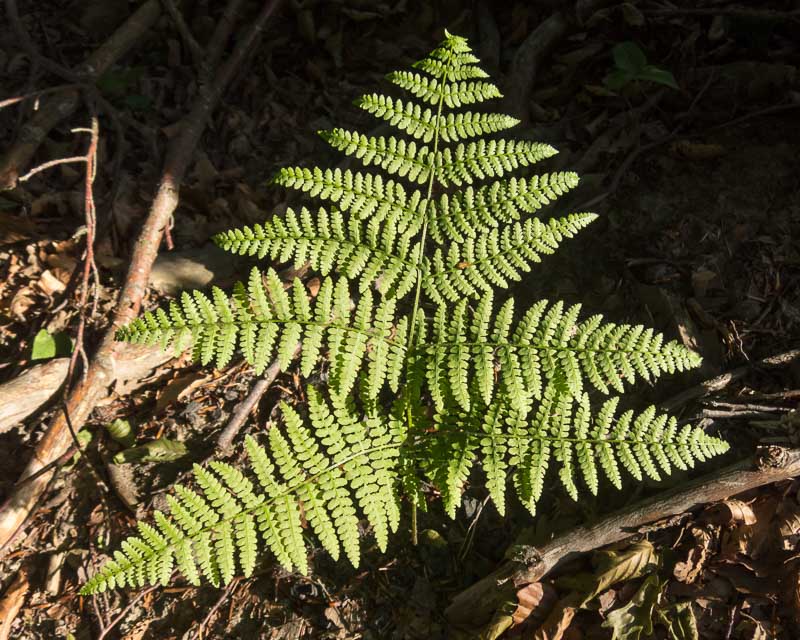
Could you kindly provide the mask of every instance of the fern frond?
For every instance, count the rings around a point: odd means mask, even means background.
[[[659,414],[653,406],[638,414],[628,410],[615,419],[618,398],[610,398],[592,419],[587,393],[575,397],[550,384],[544,391],[538,405],[515,410],[503,393],[486,406],[475,397],[473,409],[467,412],[454,405],[435,415],[437,429],[431,436],[437,441],[430,447],[443,451],[429,476],[445,495],[451,517],[459,500],[462,486],[474,462],[480,460],[486,474],[490,495],[501,513],[505,511],[505,487],[508,471],[513,471],[517,496],[533,515],[542,494],[545,476],[553,461],[556,465],[560,481],[572,498],[577,500],[579,479],[596,495],[601,470],[617,488],[622,488],[620,469],[624,469],[639,481],[643,474],[658,480],[661,473],[669,474],[673,466],[685,469],[728,450],[728,444],[697,427],[687,425],[679,429],[675,418]]]
[[[432,164],[427,160],[431,150],[426,146],[417,147],[415,142],[410,142],[392,137],[363,135],[359,133],[340,129],[335,129],[319,133],[333,148],[358,159],[366,166],[375,165],[380,167],[388,173],[402,177],[419,184],[428,182]]]
[[[380,223],[389,217],[401,233],[413,229],[414,233],[421,228],[424,221],[423,212],[426,206],[426,201],[419,190],[407,194],[402,184],[391,180],[384,181],[379,174],[353,172],[349,170],[289,167],[280,170],[272,180],[276,184],[305,192],[310,196],[336,203],[341,211],[351,213],[360,220],[370,219],[370,223]]]
[[[482,233],[503,223],[508,223],[520,219],[521,212],[532,213],[546,206],[578,185],[579,179],[575,172],[559,172],[528,178],[514,178],[493,182],[476,189],[470,186],[451,195],[444,194],[429,207],[429,231],[433,240],[442,245],[448,240],[461,243],[468,237],[476,238]]]
[[[170,513],[154,512],[155,527],[139,522],[138,533],[122,543],[121,548],[82,588],[81,594],[91,594],[126,585],[167,584],[175,566],[194,584],[199,582],[198,564],[209,582],[216,585],[229,583],[239,566],[246,576],[254,569],[259,536],[285,568],[307,572],[307,552],[303,538],[302,512],[322,545],[337,559],[341,547],[355,567],[359,563],[360,549],[357,507],[374,529],[380,548],[385,549],[390,531],[396,530],[398,519],[396,489],[398,452],[404,433],[388,426],[389,418],[372,406],[365,422],[350,401],[340,396],[332,397],[334,412],[315,389],[309,388],[310,419],[314,430],[309,429],[297,412],[286,404],[281,405],[285,426],[270,428],[268,445],[264,448],[248,435],[245,444],[256,483],[234,468],[221,462],[212,462],[207,469],[196,465],[193,476],[203,493],[196,493],[180,485],[169,499]]]
[[[578,398],[587,382],[607,395],[611,388],[624,392],[623,380],[632,383],[639,377],[649,380],[666,372],[682,371],[700,365],[700,357],[676,341],[664,342],[663,336],[640,326],[603,323],[600,315],[578,323],[579,304],[565,310],[561,301],[548,307],[545,300],[531,306],[512,330],[513,299],[509,299],[494,317],[493,327],[488,340],[491,297],[487,295],[470,315],[463,300],[453,309],[439,306],[427,344],[417,345],[428,361],[428,386],[439,411],[450,398],[465,411],[471,407],[465,393],[474,378],[483,400],[487,403],[494,394],[495,376],[503,383],[503,390],[514,407],[521,408],[532,398],[541,399],[543,386],[549,382],[565,388]]]
[[[388,75],[387,79],[391,82],[431,105],[436,105],[441,98],[448,108],[456,108],[496,98],[503,98],[502,94],[494,83],[482,81],[442,82],[436,78],[432,78],[408,71],[397,71]]]
[[[526,167],[557,154],[557,150],[551,146],[543,143],[513,140],[514,139],[482,140],[465,144],[458,144],[453,149],[447,148],[437,152],[434,159],[436,180],[443,187],[454,185],[471,184],[477,180],[494,177],[499,177],[520,167]]]
[[[265,279],[255,267],[247,284],[236,283],[232,301],[215,287],[212,301],[198,290],[170,303],[169,315],[162,309],[148,313],[117,331],[117,340],[143,344],[161,344],[165,348],[172,344],[180,351],[191,343],[196,358],[205,364],[216,358],[217,367],[223,367],[237,350],[259,375],[276,355],[282,371],[288,368],[298,344],[302,345],[303,370],[308,375],[318,360],[323,342],[329,347],[332,367],[342,374],[336,378],[341,385],[338,390],[344,394],[351,390],[368,349],[374,349],[377,343],[385,341],[387,351],[402,348],[391,341],[391,322],[394,318],[394,304],[381,306],[381,317],[373,316],[373,306],[369,290],[365,291],[352,314],[347,280],[325,278],[315,299],[297,279],[293,282],[291,295],[287,293],[276,272],[269,268]]]
[[[327,275],[335,270],[350,280],[358,281],[361,294],[373,285],[380,292],[401,298],[409,292],[415,283],[417,272],[415,256],[419,255],[419,243],[410,244],[415,234],[407,232],[401,234],[391,219],[380,228],[375,225],[365,227],[356,217],[346,221],[341,211],[320,209],[314,215],[305,207],[298,213],[289,208],[282,218],[277,216],[251,228],[247,226],[219,233],[212,238],[216,245],[235,254],[254,256],[262,259],[268,256],[275,261],[283,263],[292,261],[296,269],[307,263],[322,275]]]
[[[445,300],[454,301],[466,296],[474,298],[492,290],[496,287],[507,288],[510,282],[519,281],[522,277],[522,273],[530,271],[530,264],[541,262],[541,254],[553,254],[563,239],[570,238],[598,217],[593,213],[577,213],[543,223],[534,217],[522,223],[516,222],[499,229],[493,229],[475,239],[468,237],[462,242],[451,242],[446,257],[440,248],[436,250],[429,268],[424,270],[423,283],[426,292],[436,303],[443,304]]]
[[[118,340],[193,349],[195,359],[223,368],[238,353],[260,374],[274,358],[286,370],[300,347],[299,372],[327,381],[327,392],[307,386],[307,406],[280,405],[283,420],[269,429],[263,445],[246,437],[247,471],[217,461],[195,469],[193,487],[178,485],[167,499],[168,513],[154,512],[153,525],[143,522],[82,589],[84,595],[126,585],[165,584],[176,567],[190,583],[227,584],[236,573],[253,574],[259,549],[267,547],[286,570],[309,571],[306,538],[311,532],[334,559],[344,555],[356,566],[360,556],[359,518],[366,520],[381,550],[400,523],[400,490],[415,508],[426,508],[425,477],[440,489],[445,511],[453,517],[475,466],[483,467],[488,492],[501,514],[505,512],[508,486],[534,515],[550,470],[574,499],[583,485],[594,495],[604,478],[620,489],[624,471],[639,481],[686,468],[727,450],[725,442],[650,408],[618,413],[618,397],[611,397],[593,413],[588,391],[624,392],[624,384],[698,366],[699,356],[643,326],[605,322],[599,314],[580,320],[580,307],[540,300],[515,319],[513,297],[494,309],[495,290],[506,289],[541,259],[596,218],[588,212],[539,219],[531,216],[578,185],[577,174],[565,171],[524,178],[507,175],[556,154],[549,144],[492,137],[518,123],[515,118],[490,111],[472,112],[461,107],[500,97],[465,39],[445,32],[445,40],[411,70],[391,73],[387,79],[409,94],[399,99],[372,92],[356,102],[362,109],[400,130],[398,135],[370,135],[337,127],[320,134],[332,147],[361,161],[370,171],[293,167],[281,168],[272,182],[331,204],[330,208],[289,210],[258,224],[220,233],[213,240],[228,252],[313,268],[322,278],[316,291],[296,280],[286,286],[271,267],[263,274],[256,269],[228,295],[215,287],[209,296],[196,290],[118,330]]]

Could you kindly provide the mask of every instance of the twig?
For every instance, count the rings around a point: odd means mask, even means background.
[[[16,96],[0,101],[0,109],[22,102],[29,99],[36,98],[53,93],[57,93],[70,90],[84,88],[86,85],[76,84],[67,84],[31,92]]]
[[[698,384],[660,403],[659,407],[667,411],[673,411],[693,400],[701,398],[710,393],[721,390],[733,382],[742,378],[751,372],[760,368],[774,368],[786,365],[800,358],[800,348],[779,354],[767,357],[747,365],[742,366]]]
[[[496,608],[512,596],[520,585],[535,582],[580,554],[620,541],[637,533],[644,527],[659,521],[671,522],[671,517],[755,488],[800,475],[800,449],[786,449],[778,447],[760,447],[753,457],[658,494],[605,517],[594,525],[580,526],[558,535],[541,547],[524,544],[515,545],[505,556],[510,559],[491,574],[456,596],[444,614],[452,623],[481,625],[490,619]]]
[[[116,328],[132,321],[138,313],[163,234],[178,203],[178,192],[198,141],[209,120],[209,115],[221,99],[226,88],[259,38],[267,21],[280,4],[282,0],[269,0],[263,4],[261,11],[236,45],[229,58],[220,69],[209,91],[200,96],[185,119],[180,134],[171,142],[164,164],[162,179],[133,252],[130,265],[111,326],[105,335],[92,361],[86,376],[69,396],[68,409],[73,424],[80,427],[111,384],[116,380],[116,363],[124,349],[114,338]],[[35,480],[15,488],[0,513],[0,548],[5,547],[27,519],[52,476],[48,472]],[[68,448],[71,440],[66,422],[61,414],[55,417],[31,458],[21,478],[32,475],[58,457]]]
[[[240,578],[234,578],[220,595],[213,607],[209,611],[207,615],[199,625],[197,630],[192,635],[191,640],[202,640],[204,630],[223,603],[231,596],[240,582]]]
[[[262,377],[254,384],[245,400],[240,403],[226,426],[217,438],[217,448],[224,451],[229,449],[234,439],[245,423],[253,409],[268,390],[280,372],[280,366],[277,360],[267,368]],[[295,348],[293,358],[301,351],[299,343]]]
[[[142,590],[129,602],[123,610],[104,627],[98,637],[98,640],[103,640],[125,617],[132,608],[143,598],[149,593],[157,589],[161,588],[161,585],[153,585]]]
[[[18,178],[18,182],[25,182],[35,175],[41,172],[56,166],[72,163],[79,163],[77,162],[86,163],[86,156],[75,156],[56,159],[45,162],[31,169],[28,173]]]
[[[203,52],[202,48],[194,37],[181,12],[176,6],[173,0],[162,0],[163,4],[173,21],[179,33],[195,63],[200,63],[203,57]]]

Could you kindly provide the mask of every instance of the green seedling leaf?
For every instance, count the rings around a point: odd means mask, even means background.
[[[618,44],[613,48],[612,53],[615,65],[619,70],[626,71],[632,75],[638,74],[647,64],[647,60],[645,54],[632,40]]]
[[[164,438],[160,438],[146,443],[142,445],[124,450],[113,457],[114,464],[154,462],[167,462],[179,459],[187,454],[187,447],[181,442]]]
[[[606,87],[612,91],[618,91],[620,90],[635,78],[635,76],[629,72],[621,69],[615,69],[604,78],[603,82]]]
[[[636,79],[647,81],[667,86],[679,90],[679,87],[673,74],[667,70],[661,69],[651,65],[648,65],[636,75]]]
[[[121,419],[117,419],[107,425],[107,429],[112,439],[127,448],[131,448],[135,443],[135,432],[128,420]]]
[[[31,360],[34,361],[46,360],[57,357],[66,356],[72,352],[72,342],[68,335],[60,332],[55,334],[51,334],[42,328],[37,334],[34,339],[31,352]]]

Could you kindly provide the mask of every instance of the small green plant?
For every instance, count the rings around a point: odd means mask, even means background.
[[[219,461],[194,468],[194,487],[178,485],[167,499],[170,514],[155,511],[153,525],[143,522],[81,590],[84,595],[127,585],[166,584],[176,567],[194,585],[204,577],[216,586],[253,571],[259,549],[268,548],[286,569],[308,570],[304,520],[334,559],[342,553],[356,566],[360,556],[359,520],[365,518],[382,550],[400,523],[403,502],[424,509],[423,480],[439,488],[446,513],[454,516],[472,468],[481,465],[494,506],[504,514],[509,479],[517,497],[534,515],[549,467],[556,467],[561,484],[577,500],[580,481],[595,494],[603,476],[621,488],[623,469],[638,480],[689,467],[727,450],[725,442],[649,408],[640,413],[617,410],[619,398],[613,395],[593,411],[588,392],[623,393],[627,384],[699,365],[698,355],[644,327],[606,323],[598,314],[580,319],[580,307],[542,300],[516,314],[514,298],[494,298],[597,217],[591,213],[574,213],[545,220],[533,215],[579,184],[576,173],[559,171],[521,179],[508,175],[557,153],[547,144],[488,136],[518,124],[512,116],[461,109],[499,96],[464,39],[447,33],[444,41],[410,71],[393,72],[387,79],[413,97],[397,98],[375,93],[361,97],[358,106],[406,134],[406,138],[367,135],[339,128],[320,133],[327,143],[362,162],[364,170],[291,167],[280,170],[272,182],[329,205],[288,211],[261,224],[218,234],[214,242],[233,253],[310,266],[322,276],[320,289],[311,292],[298,278],[286,289],[274,269],[256,270],[229,295],[215,288],[210,296],[194,291],[119,330],[118,340],[193,349],[196,360],[222,368],[238,353],[260,374],[275,357],[283,370],[290,366],[300,343],[299,373],[322,381],[307,385],[305,404],[281,404],[282,420],[263,435],[244,438],[249,465],[244,471]]]
[[[613,91],[619,91],[631,82],[638,81],[644,81],[663,85],[679,90],[676,80],[671,72],[649,64],[643,51],[632,40],[616,45],[612,51],[614,67],[604,80],[606,87]]]

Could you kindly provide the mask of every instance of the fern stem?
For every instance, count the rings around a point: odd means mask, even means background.
[[[428,210],[430,206],[436,172],[435,159],[438,151],[441,117],[445,94],[444,90],[446,77],[451,65],[450,59],[444,68],[440,80],[438,105],[434,132],[433,151],[428,160],[430,167],[430,174],[424,207],[421,239],[419,244],[418,265],[424,259],[428,225]],[[423,276],[423,271],[418,266],[414,302],[410,322],[407,346],[407,352],[411,352],[414,344],[416,329],[416,320],[419,307]],[[418,545],[417,513],[416,500],[412,504],[412,511],[411,536],[413,546]],[[411,405],[411,399],[406,393],[406,409],[407,437],[411,437],[413,426],[413,417]],[[407,368],[406,375],[407,380],[410,374]],[[410,358],[406,361],[410,364]]]

